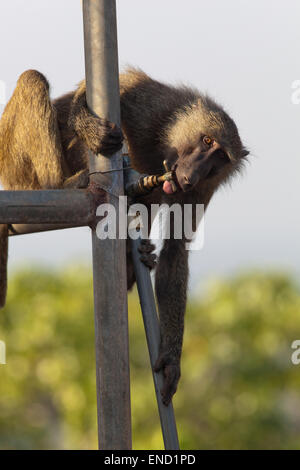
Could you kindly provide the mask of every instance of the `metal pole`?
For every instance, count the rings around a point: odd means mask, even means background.
[[[50,231],[68,229],[82,227],[86,226],[86,223],[81,223],[77,224],[10,224],[9,229],[9,236],[25,235],[28,234],[46,232]]]
[[[47,190],[25,191],[6,191],[2,190],[0,193],[0,223],[33,224],[77,224],[88,225],[95,219],[95,208],[99,204],[106,201],[106,194],[103,192],[96,195],[86,190]]]
[[[95,318],[97,398],[98,406],[98,425],[99,447],[106,450],[121,449],[131,449],[131,420],[130,397],[127,297],[126,262],[126,241],[118,238],[114,240],[98,240],[95,227],[92,231],[93,253],[94,292]],[[83,10],[87,100],[88,105],[92,112],[120,125],[120,108],[115,0],[83,0]],[[107,190],[107,200],[116,210],[118,227],[119,195],[123,193],[123,175],[121,171],[107,173],[105,178],[99,174],[93,174],[91,178],[93,188],[101,187]],[[112,157],[90,155],[90,172],[97,172],[113,168],[122,168],[122,158],[120,152]]]
[[[138,290],[148,346],[152,371],[159,352],[160,338],[160,329],[157,315],[154,295],[149,270],[140,260],[140,254],[138,250],[140,240],[131,240],[132,255]],[[160,391],[163,386],[163,372],[157,373],[153,372],[153,377],[159,412],[164,442],[165,450],[179,450],[179,445],[175,417],[172,402],[167,407],[163,404]]]

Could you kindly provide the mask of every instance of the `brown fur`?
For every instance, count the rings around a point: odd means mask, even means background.
[[[120,75],[120,90],[122,129],[126,138],[133,167],[139,172],[151,174],[163,171],[162,160],[167,159],[174,168],[180,192],[168,195],[158,188],[142,200],[147,205],[158,202],[175,203],[203,203],[206,208],[215,190],[238,171],[247,154],[241,142],[235,123],[214,101],[191,88],[169,86],[153,80],[140,70],[131,69]],[[51,103],[49,97],[49,87],[46,79],[37,71],[27,71],[20,77],[15,91],[3,114],[0,124],[0,179],[5,189],[34,189],[76,186],[79,176],[87,172],[87,150],[108,155],[122,147],[122,133],[115,125],[90,113],[86,105],[85,82],[81,82],[76,91],[67,94]],[[164,403],[168,404],[176,389],[180,374],[180,359],[182,346],[188,275],[188,252],[185,248],[185,241],[172,238],[165,241],[159,259],[156,275],[156,293],[158,302],[162,337],[160,353],[155,369],[164,371],[165,383],[162,392]],[[0,234],[1,264],[0,303],[4,303],[6,287],[7,229],[2,227]],[[129,287],[135,282],[129,253],[127,253]],[[213,146],[206,147],[204,136],[210,136],[213,140]],[[143,257],[147,258],[150,249],[144,247]],[[153,256],[148,257],[150,268],[154,263]]]

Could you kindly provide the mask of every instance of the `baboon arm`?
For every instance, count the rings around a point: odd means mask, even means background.
[[[186,296],[188,277],[188,252],[185,248],[185,240],[165,240],[165,242],[159,258],[156,274],[155,290],[158,303],[161,333],[161,342],[160,353],[155,366],[155,371],[164,370],[165,379],[163,390],[161,391],[164,403],[168,404],[176,390],[178,381],[180,377],[180,360],[182,347],[184,326],[184,315],[186,304]]]

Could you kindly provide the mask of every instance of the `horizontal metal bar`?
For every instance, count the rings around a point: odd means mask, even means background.
[[[85,189],[81,190],[75,190],[46,190],[24,191],[0,191],[0,223],[20,224],[72,224],[89,225],[94,218],[97,205],[95,199],[99,200],[99,193],[95,195]],[[103,203],[105,199],[105,194],[103,191]]]
[[[78,224],[10,224],[9,229],[9,236],[13,236],[30,234],[44,232],[74,228],[82,227],[87,225],[84,223]]]

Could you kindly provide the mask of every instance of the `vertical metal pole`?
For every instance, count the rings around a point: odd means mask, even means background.
[[[126,240],[114,239],[98,240],[95,229],[92,229],[95,319],[97,391],[99,448],[104,450],[131,449],[131,421],[130,398],[128,330],[126,262]],[[120,125],[120,109],[116,17],[116,0],[83,0],[83,10],[87,100],[88,105],[92,112]],[[91,178],[93,184],[98,184],[108,191],[107,202],[113,205],[116,211],[118,225],[119,202],[117,195],[123,194],[123,175],[121,171],[105,174],[107,175],[94,174]],[[90,155],[90,172],[97,172],[114,168],[122,168],[122,158],[120,152],[112,157]]]

